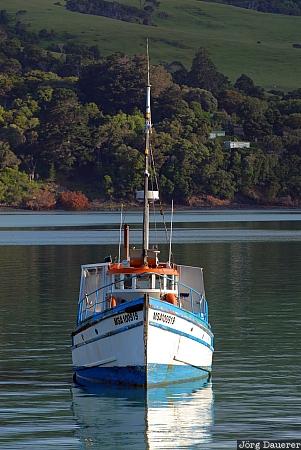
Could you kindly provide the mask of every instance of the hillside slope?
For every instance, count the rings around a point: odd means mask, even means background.
[[[301,15],[301,0],[248,0],[210,0],[219,3],[223,3],[244,8],[257,10],[258,11],[274,13],[278,14],[295,15]]]
[[[118,51],[129,54],[144,51],[146,37],[150,37],[152,59],[156,62],[169,62],[177,60],[189,65],[196,49],[200,46],[206,47],[220,70],[232,79],[237,78],[243,72],[252,77],[256,83],[265,87],[289,90],[300,87],[301,73],[301,49],[292,47],[294,43],[300,44],[301,17],[294,17],[262,13],[220,4],[203,2],[196,0],[185,0],[185,7],[177,0],[164,0],[160,5],[158,12],[168,13],[167,19],[155,15],[154,21],[157,26],[148,26],[68,11],[63,6],[63,0],[56,2],[52,0],[27,0],[24,6],[24,0],[2,0],[1,7],[10,12],[26,9],[27,13],[20,16],[21,20],[31,25],[31,29],[35,31],[45,28],[61,33],[71,33],[70,39],[77,40],[94,45],[98,45],[103,55]],[[124,0],[124,3],[139,6],[139,1]],[[61,43],[67,38],[62,36]]]

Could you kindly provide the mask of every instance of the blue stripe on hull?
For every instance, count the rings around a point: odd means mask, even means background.
[[[104,383],[130,385],[135,385],[142,386],[146,385],[146,373],[145,366],[134,366],[120,367],[114,366],[116,367],[99,367],[89,368],[75,369],[75,381],[79,384],[86,385],[92,383]]]
[[[147,376],[148,382],[148,386],[153,386],[171,383],[176,383],[199,379],[206,378],[208,379],[210,375],[209,372],[192,366],[184,365],[153,364],[148,364],[148,371]]]
[[[75,369],[75,380],[78,384],[85,385],[96,383],[106,383],[141,386],[148,386],[148,387],[160,385],[176,383],[200,379],[209,378],[209,374],[207,371],[190,366],[178,365],[156,364],[148,364],[146,373],[145,366],[110,367],[103,367],[79,369]]]

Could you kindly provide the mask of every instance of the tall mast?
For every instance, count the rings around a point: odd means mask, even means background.
[[[147,265],[147,255],[149,247],[149,164],[150,142],[151,126],[152,128],[151,119],[151,109],[150,100],[151,96],[150,73],[149,53],[148,44],[148,38],[147,40],[147,79],[146,102],[145,125],[145,135],[146,133],[145,142],[145,159],[144,182],[144,202],[143,225],[143,259],[144,265]]]

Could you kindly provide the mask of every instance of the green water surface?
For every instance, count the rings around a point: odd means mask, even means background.
[[[118,248],[102,244],[94,245],[89,236],[90,231],[105,233],[100,215],[92,228],[80,220],[82,235],[72,238],[73,220],[78,222],[78,216],[69,215],[63,224],[67,233],[57,241],[59,245],[47,245],[47,232],[54,238],[59,231],[52,215],[51,230],[47,228],[47,216],[30,216],[31,235],[15,230],[27,226],[19,214],[9,220],[3,216],[5,232],[0,232],[0,386],[0,450],[105,449],[236,449],[236,439],[301,439],[301,243],[301,224],[299,212],[293,213],[284,221],[280,214],[257,221],[258,213],[249,213],[248,221],[240,222],[244,213],[233,213],[234,221],[229,220],[231,213],[221,212],[204,222],[204,215],[190,223],[189,216],[182,215],[177,224],[180,231],[173,248],[174,258],[180,263],[204,267],[206,289],[211,324],[215,335],[215,349],[212,382],[206,386],[196,383],[156,389],[149,394],[147,406],[143,392],[138,389],[101,388],[85,391],[74,386],[72,382],[70,335],[75,324],[80,265],[86,263],[101,262],[107,254],[118,254]],[[44,235],[35,234],[34,224],[43,221]],[[112,229],[118,230],[117,221],[112,219]],[[206,237],[209,230],[215,230],[209,241]],[[165,243],[161,248],[165,256],[168,247]],[[110,221],[107,215],[103,223],[108,226]]]

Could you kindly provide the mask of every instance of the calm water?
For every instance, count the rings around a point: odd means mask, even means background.
[[[236,449],[236,439],[265,439],[290,438],[301,439],[301,276],[301,214],[295,211],[276,212],[177,213],[176,217],[174,255],[176,260],[184,264],[203,265],[212,326],[216,337],[212,384],[189,383],[151,390],[147,409],[142,390],[101,387],[86,392],[72,385],[70,336],[75,323],[80,264],[101,261],[106,255],[119,253],[117,246],[106,245],[118,238],[118,214],[0,214],[0,225],[0,449],[27,449],[38,450],[67,449],[193,449]],[[137,217],[136,213],[128,216],[128,221],[137,228]],[[157,240],[164,243],[164,230],[158,226]],[[140,239],[138,229],[131,234],[134,240]],[[166,255],[167,245],[162,244],[162,253]]]

